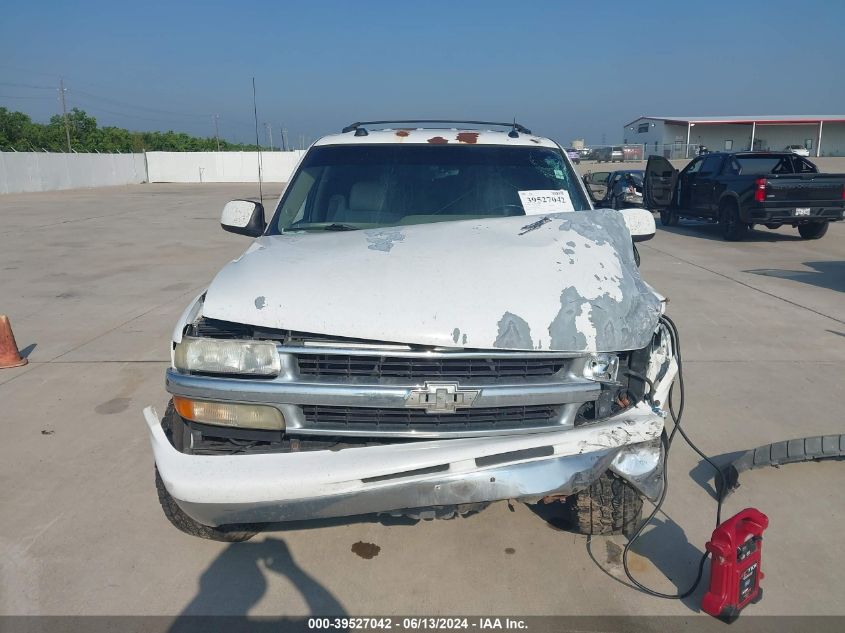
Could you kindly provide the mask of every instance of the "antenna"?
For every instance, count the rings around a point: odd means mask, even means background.
[[[261,148],[259,142],[259,132],[257,111],[255,79],[253,76],[252,81],[253,96],[254,114],[255,134],[258,156],[258,173],[259,195],[260,202],[263,206],[262,174],[262,161]]]

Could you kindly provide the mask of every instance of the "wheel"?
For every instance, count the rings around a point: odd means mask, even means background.
[[[591,535],[632,534],[636,529],[641,519],[643,502],[639,493],[623,479],[607,471],[588,488],[568,498],[566,504],[566,511],[570,526],[581,534]]]
[[[814,223],[802,224],[798,226],[799,235],[804,239],[818,239],[825,235],[828,229],[829,222],[816,222]]]
[[[735,202],[730,201],[723,204],[720,211],[720,222],[724,239],[728,241],[740,241],[746,237],[749,229],[748,224],[742,222],[739,213],[739,208]]]
[[[166,517],[177,529],[192,536],[222,542],[243,542],[254,536],[259,530],[259,526],[252,524],[241,524],[213,527],[199,523],[184,513],[167,490],[162,480],[157,468],[155,472],[155,480],[159,501]]]
[[[190,535],[211,540],[226,542],[240,542],[248,540],[260,530],[260,526],[255,524],[238,524],[214,527],[199,523],[186,514],[179,506],[167,490],[157,468],[155,468],[155,483],[159,501],[166,518],[179,530]],[[172,400],[168,405],[162,424],[164,430],[179,452],[190,452],[190,436],[190,428],[176,412]]]
[[[660,209],[660,218],[662,226],[676,226],[679,220],[677,212],[669,209]]]

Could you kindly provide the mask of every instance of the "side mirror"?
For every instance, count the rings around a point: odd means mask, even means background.
[[[262,235],[266,227],[263,204],[254,201],[244,200],[232,200],[225,205],[221,217],[221,225],[224,230],[233,233],[255,237]]]
[[[649,240],[654,237],[656,230],[656,226],[654,218],[651,212],[643,208],[626,208],[619,211],[623,214],[624,220],[634,242],[640,242]]]

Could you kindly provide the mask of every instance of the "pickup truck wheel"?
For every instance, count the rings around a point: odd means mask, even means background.
[[[678,224],[679,220],[678,214],[674,211],[667,209],[660,209],[660,218],[662,226],[675,226]]]
[[[167,490],[156,467],[155,472],[155,480],[159,501],[166,517],[177,529],[192,536],[223,542],[242,542],[248,540],[259,531],[259,526],[252,524],[242,524],[213,527],[201,524],[190,517],[180,508]]]
[[[730,201],[723,204],[720,210],[720,222],[722,229],[724,239],[728,241],[740,241],[746,237],[749,229],[748,224],[742,222],[739,213],[739,208],[735,202]]]
[[[639,493],[623,479],[612,473],[606,472],[588,488],[568,498],[566,504],[568,522],[577,532],[587,535],[605,535],[618,534],[631,535],[636,529],[641,519],[643,502]]]
[[[800,224],[798,227],[799,234],[804,239],[818,239],[825,235],[828,229],[829,222],[814,222],[816,223]]]

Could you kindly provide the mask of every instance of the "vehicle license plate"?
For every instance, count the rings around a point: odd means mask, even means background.
[[[795,215],[798,216],[809,216],[810,214],[810,208],[796,208],[795,211]]]

